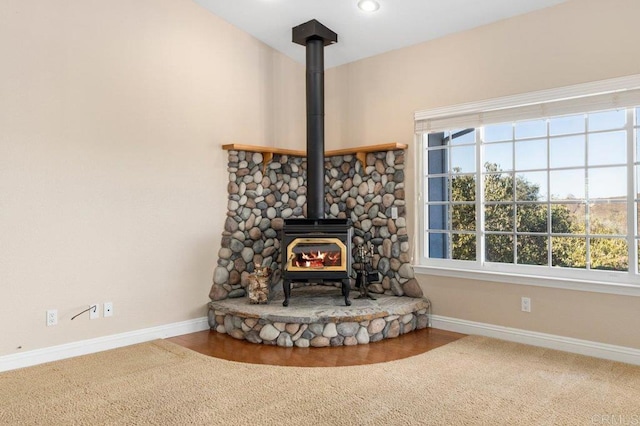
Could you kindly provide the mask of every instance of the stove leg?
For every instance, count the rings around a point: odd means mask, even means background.
[[[342,282],[342,293],[345,299],[345,305],[350,307],[351,303],[351,302],[349,298],[350,286],[350,279],[343,279]]]
[[[291,290],[291,280],[284,279],[283,282],[283,288],[285,299],[283,302],[283,306],[285,306],[285,307],[289,305],[289,301]]]

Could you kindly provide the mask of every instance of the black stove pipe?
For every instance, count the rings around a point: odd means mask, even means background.
[[[337,42],[337,34],[321,24],[316,19],[292,28],[292,39],[294,43],[306,46],[306,102],[307,124],[307,141],[306,145],[307,157],[307,219],[324,219],[324,201],[325,197],[324,190],[324,46]]]
[[[324,45],[322,40],[317,38],[307,39],[306,50],[306,99],[307,121],[307,217],[311,219],[324,219],[324,87]]]

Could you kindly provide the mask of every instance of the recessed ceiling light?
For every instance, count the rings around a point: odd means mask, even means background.
[[[368,12],[373,12],[378,10],[380,6],[378,2],[374,0],[360,0],[357,5],[362,10]]]

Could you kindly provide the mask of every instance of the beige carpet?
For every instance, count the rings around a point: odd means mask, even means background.
[[[486,338],[470,336],[424,354],[392,362],[365,366],[328,368],[279,367],[238,363],[207,357],[165,341],[157,341],[23,369],[0,374],[0,425],[100,425],[104,424],[209,425],[360,425],[537,424],[541,425],[640,424],[640,367],[601,360]]]

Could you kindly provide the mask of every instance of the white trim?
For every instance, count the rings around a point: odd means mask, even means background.
[[[629,296],[640,296],[640,286],[636,285],[581,280],[548,276],[537,276],[518,274],[502,273],[478,269],[471,270],[426,266],[422,265],[413,265],[415,273],[434,276],[441,276],[483,281],[505,283],[519,285],[527,285],[577,291],[582,291]]]
[[[207,317],[200,318],[138,330],[112,335],[69,343],[25,352],[7,355],[0,357],[0,372],[26,367],[39,364],[116,348],[158,339],[166,338],[206,330],[210,328]]]
[[[431,275],[449,276],[575,290],[612,294],[640,296],[640,285],[637,274],[637,265],[631,261],[628,273],[562,268],[536,267],[530,270],[524,265],[497,264],[483,263],[479,260],[459,266],[450,261],[441,262],[437,259],[429,259],[425,239],[425,190],[426,174],[424,157],[416,169],[422,177],[416,195],[419,208],[419,221],[417,229],[419,233],[419,265],[414,267],[418,272]],[[521,106],[543,105],[542,112],[545,112],[544,103],[575,100],[576,107],[583,108],[582,103],[589,99],[599,97],[611,97],[614,104],[622,97],[632,96],[636,103],[640,94],[640,74],[521,94],[415,112],[416,121],[427,122],[431,120],[470,120],[475,113],[480,122],[493,111],[498,111],[503,114],[511,114]],[[634,182],[633,173],[628,174],[627,218],[630,225],[635,223]],[[635,146],[633,139],[634,132],[628,129],[628,169],[632,173]],[[633,233],[629,231],[627,238],[631,260],[635,259],[636,245]],[[475,199],[478,208],[485,204],[481,196],[483,180],[481,178],[476,186],[477,193]],[[419,151],[424,156],[424,140],[420,140],[420,134],[428,130],[416,130],[416,145],[423,147]],[[485,253],[482,248],[483,238],[477,238],[477,253]],[[484,209],[480,208],[478,223],[482,226]],[[482,158],[477,155],[476,174],[480,174],[479,164]],[[483,229],[477,228],[476,235],[480,237]],[[630,119],[628,127],[635,126]]]
[[[598,94],[640,88],[640,74],[633,75],[555,88],[485,100],[419,111],[414,112],[414,120],[423,120],[474,113],[480,111],[488,111],[517,106],[521,106],[565,99],[576,98]]]
[[[626,347],[567,337],[495,325],[436,315],[431,315],[431,326],[434,328],[466,334],[477,335],[557,350],[632,364],[640,365],[640,349]]]

